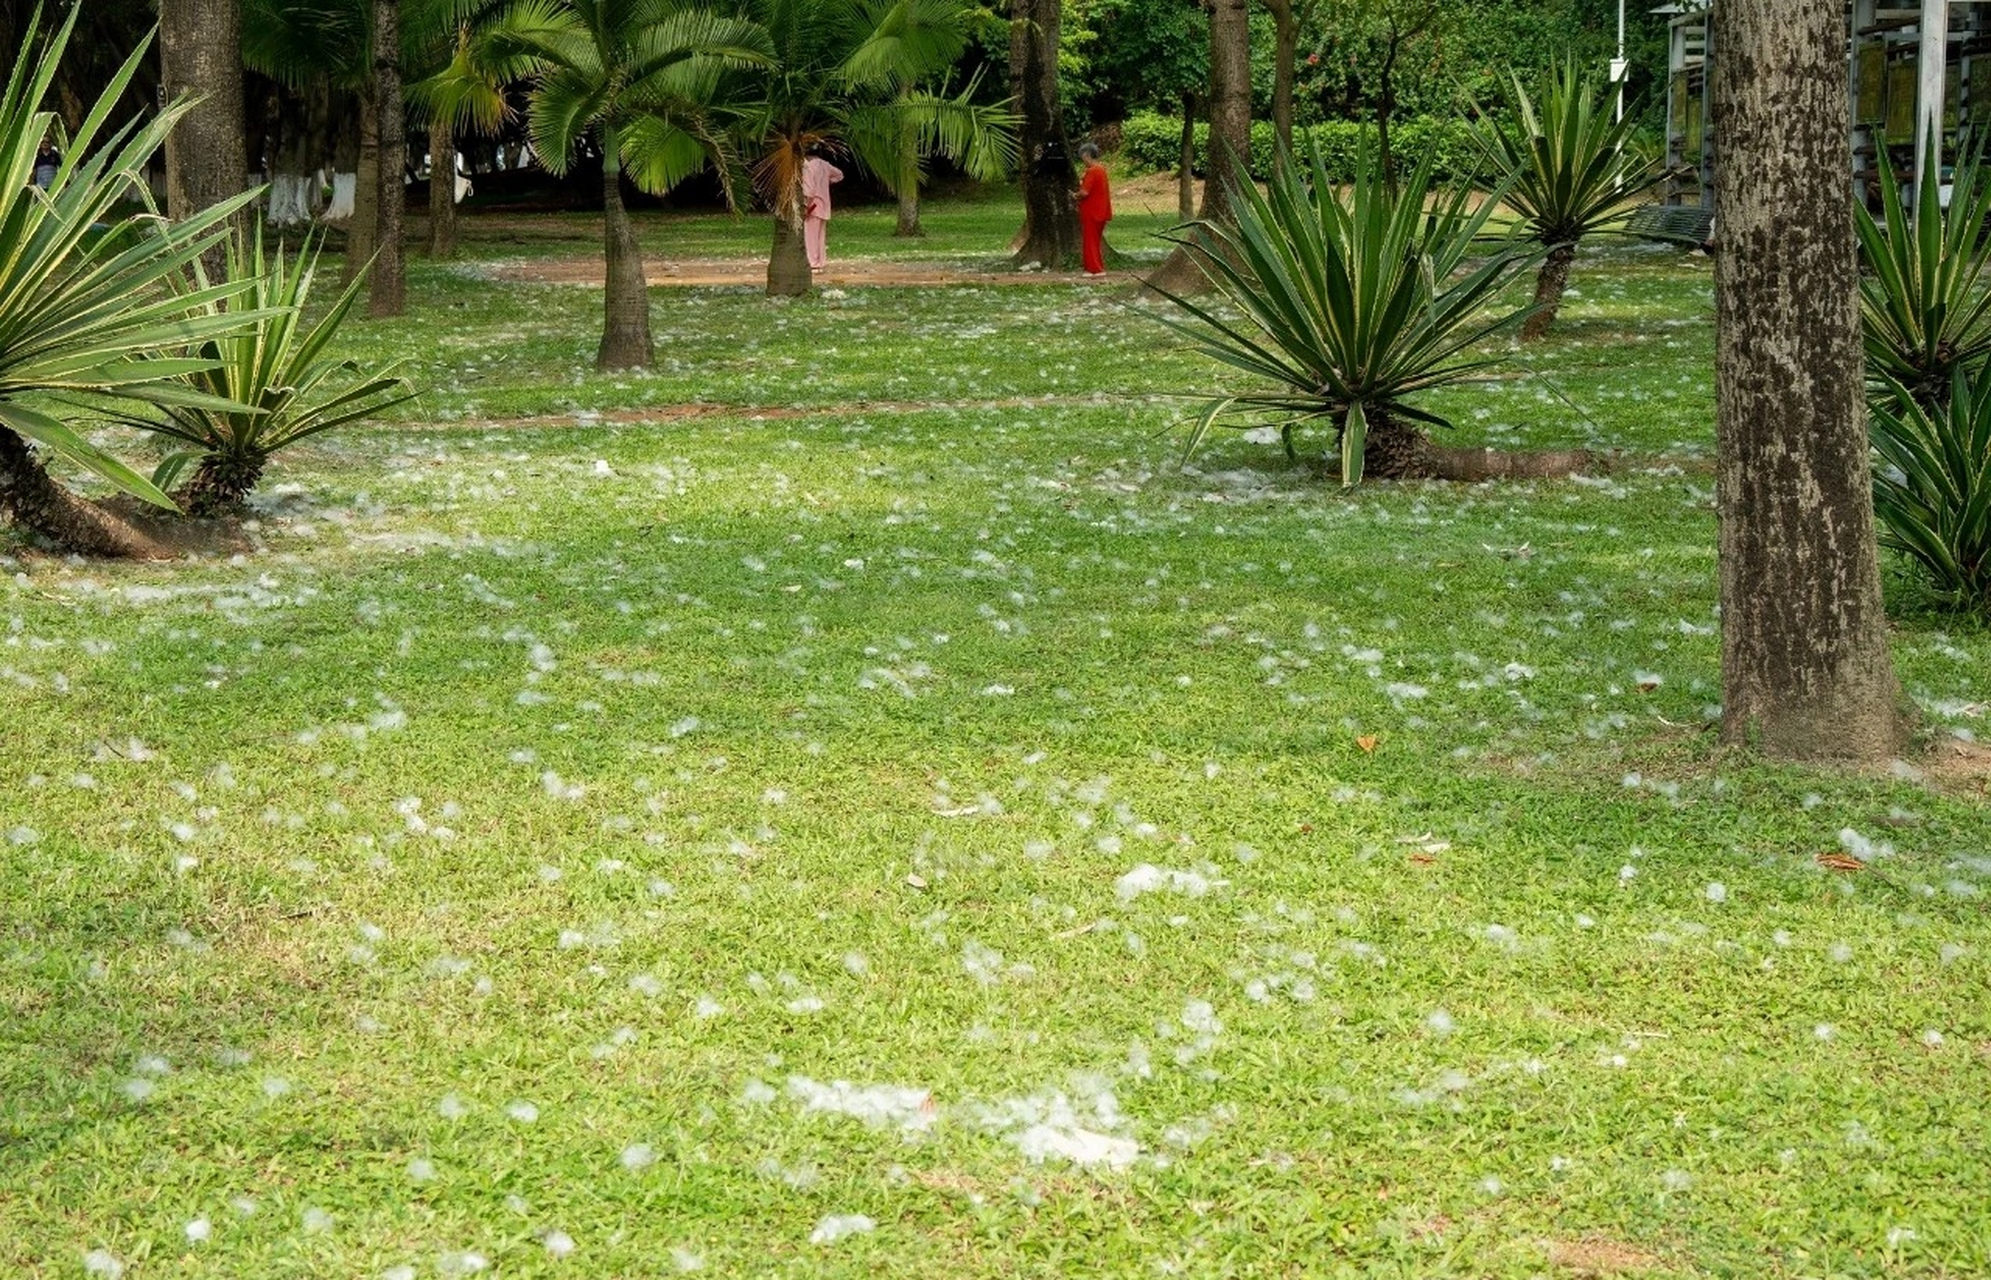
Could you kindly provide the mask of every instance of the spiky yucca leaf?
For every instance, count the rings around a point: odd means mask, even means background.
[[[1613,120],[1609,86],[1579,73],[1573,61],[1566,61],[1548,74],[1538,102],[1518,76],[1509,74],[1518,129],[1482,111],[1472,127],[1492,179],[1505,184],[1504,200],[1545,247],[1572,244],[1592,233],[1619,229],[1638,197],[1664,181],[1667,175],[1631,144],[1638,121],[1635,111]]]
[[[1991,606],[1991,388],[1956,369],[1945,402],[1927,407],[1897,383],[1876,402],[1871,419],[1871,438],[1876,457],[1874,499],[1881,543],[1912,559],[1939,591],[1961,603],[1980,608]]]
[[[10,429],[97,473],[127,493],[171,510],[174,504],[156,485],[84,439],[52,410],[81,396],[164,405],[204,401],[183,379],[212,365],[209,359],[183,352],[255,322],[253,309],[218,305],[241,291],[228,283],[189,292],[175,286],[224,233],[224,222],[261,193],[252,190],[172,224],[151,211],[143,170],[186,107],[176,103],[149,119],[106,132],[106,120],[148,52],[149,36],[126,60],[75,133],[46,193],[30,183],[36,152],[57,118],[40,109],[76,19],[74,8],[46,50],[35,50],[35,22],[0,96],[0,429]],[[135,198],[144,212],[121,215],[117,207]]]
[[[1362,479],[1365,430],[1378,416],[1449,425],[1411,398],[1470,378],[1490,360],[1467,358],[1472,347],[1530,314],[1496,307],[1498,293],[1536,254],[1531,247],[1510,237],[1487,237],[1486,228],[1501,192],[1480,201],[1463,185],[1438,190],[1433,183],[1434,157],[1428,154],[1392,195],[1365,139],[1358,152],[1354,182],[1344,190],[1336,184],[1317,145],[1304,165],[1282,154],[1262,195],[1241,167],[1233,176],[1235,226],[1195,222],[1179,240],[1193,252],[1227,309],[1168,295],[1188,317],[1163,317],[1211,360],[1245,374],[1257,386],[1208,397],[1189,434],[1185,458],[1213,425],[1294,427],[1325,418],[1342,434],[1341,467],[1345,486]]]
[[[371,416],[412,397],[406,382],[389,370],[369,374],[351,360],[331,357],[326,350],[357,300],[365,275],[356,276],[313,325],[304,321],[319,254],[309,237],[293,260],[266,254],[260,229],[248,237],[236,236],[228,246],[227,276],[260,318],[248,327],[204,341],[199,348],[210,366],[186,373],[188,384],[204,398],[193,403],[163,405],[158,414],[122,414],[126,422],[183,443],[188,449],[171,457],[154,478],[165,487],[189,463],[206,472],[255,477],[269,456],[301,440]],[[222,501],[231,503],[247,493],[222,490]]]
[[[1878,221],[1860,202],[1855,202],[1855,222],[1865,270],[1860,283],[1862,327],[1868,374],[1880,387],[1891,383],[1925,406],[1935,407],[1949,393],[1956,372],[1977,376],[1991,355],[1991,182],[1976,157],[1966,157],[1953,168],[1950,200],[1945,208],[1937,164],[1925,163],[1911,211],[1883,157],[1881,189],[1882,214]]]

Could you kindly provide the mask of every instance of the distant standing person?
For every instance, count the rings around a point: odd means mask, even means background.
[[[808,263],[813,272],[827,267],[827,224],[832,214],[830,185],[843,181],[843,171],[822,157],[819,151],[813,148],[802,167],[802,184],[805,243]]]
[[[1087,142],[1079,147],[1079,156],[1085,167],[1076,199],[1082,234],[1082,258],[1084,273],[1089,276],[1105,275],[1103,232],[1113,217],[1107,171],[1099,161],[1100,151],[1097,145]]]
[[[35,186],[45,191],[52,186],[59,168],[60,156],[52,144],[44,142],[38,151],[33,172],[33,182]]]

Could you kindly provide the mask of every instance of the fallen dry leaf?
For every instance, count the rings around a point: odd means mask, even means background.
[[[1834,852],[1828,852],[1815,855],[1815,862],[1826,869],[1848,872],[1858,872],[1866,869],[1866,864],[1858,859],[1846,854]]]
[[[1426,866],[1435,864],[1436,858],[1428,853],[1412,853],[1408,859],[1413,865]]]
[[[1379,743],[1378,735],[1360,735],[1356,739],[1356,745],[1366,754],[1373,754]]]

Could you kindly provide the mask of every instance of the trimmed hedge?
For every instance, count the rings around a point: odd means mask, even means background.
[[[1481,156],[1464,121],[1414,116],[1393,124],[1392,146],[1400,161],[1417,162],[1428,152],[1436,152],[1436,176],[1443,178],[1470,178],[1476,175]],[[1180,156],[1181,119],[1142,111],[1123,122],[1121,153],[1141,170],[1175,170]],[[1295,150],[1304,150],[1307,135],[1317,140],[1331,175],[1342,180],[1352,179],[1357,148],[1365,131],[1374,149],[1374,125],[1351,121],[1329,121],[1295,129]],[[1251,160],[1254,176],[1269,177],[1275,157],[1276,134],[1270,121],[1253,121],[1251,129]],[[1203,172],[1207,152],[1208,124],[1199,122],[1195,128],[1197,173]]]

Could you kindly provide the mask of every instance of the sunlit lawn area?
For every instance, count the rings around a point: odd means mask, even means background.
[[[1991,1273],[1991,830],[1977,782],[1945,772],[1943,746],[1981,726],[1991,635],[1925,607],[1892,569],[1899,666],[1925,729],[1919,755],[1880,778],[1770,768],[1718,750],[1708,263],[1643,246],[1587,253],[1556,337],[1443,400],[1459,443],[1596,448],[1597,474],[1569,481],[1335,489],[1315,467],[1229,433],[1180,466],[1179,400],[1213,379],[1126,289],[984,281],[769,302],[752,289],[653,289],[654,372],[596,375],[599,290],[492,279],[500,260],[594,252],[596,224],[470,219],[465,262],[414,265],[409,318],[350,328],[353,355],[403,358],[425,393],[393,421],[321,439],[272,467],[243,555],[151,566],[70,562],[0,542],[0,1272],[52,1276],[821,1275],[1970,1276]],[[1017,225],[1011,202],[934,205],[926,242],[893,241],[889,208],[839,212],[832,252],[987,265]],[[644,247],[662,258],[765,254],[765,221],[642,215]],[[1121,249],[1154,258],[1170,207],[1115,223]]]

